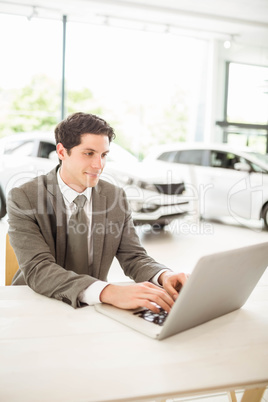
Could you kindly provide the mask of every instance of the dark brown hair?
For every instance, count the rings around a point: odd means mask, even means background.
[[[81,143],[81,136],[84,134],[93,134],[104,135],[108,136],[110,142],[115,138],[115,134],[113,129],[106,121],[99,117],[95,115],[81,112],[77,112],[69,116],[58,124],[55,129],[55,134],[56,144],[61,143],[67,151],[69,153],[71,149]]]

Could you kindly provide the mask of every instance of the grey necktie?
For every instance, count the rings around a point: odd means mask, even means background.
[[[85,212],[83,208],[85,203],[87,199],[85,195],[78,195],[73,202],[77,205],[77,209],[70,218],[68,228],[68,235],[65,269],[72,270],[79,274],[88,274],[88,241],[87,237],[88,233],[88,226]]]

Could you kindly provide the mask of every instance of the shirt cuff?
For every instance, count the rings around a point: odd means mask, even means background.
[[[155,276],[152,277],[150,281],[156,285],[161,286],[159,282],[158,283],[158,279],[163,272],[166,272],[170,270],[167,269],[162,269],[162,270],[158,272]]]
[[[96,281],[84,290],[78,295],[78,298],[80,302],[85,303],[89,305],[93,305],[99,303],[101,303],[100,299],[100,295],[102,291],[109,283],[103,281],[97,280],[99,281]]]

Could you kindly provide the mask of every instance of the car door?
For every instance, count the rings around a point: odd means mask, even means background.
[[[209,166],[209,151],[206,149],[186,149],[177,151],[173,158],[172,162],[178,166],[178,174],[180,174],[184,181],[186,190],[186,196],[188,196],[191,203],[191,209],[193,213],[199,215],[203,215],[205,206],[205,197],[206,193],[211,186],[210,179],[208,174]]]
[[[1,173],[0,178],[0,182],[3,193],[7,195],[11,188],[16,187],[30,180],[38,175],[45,174],[51,170],[56,164],[56,162],[36,155],[41,143],[47,148],[46,141],[40,142],[38,138],[34,139],[33,138],[25,139],[16,138],[18,139],[7,141],[5,147],[0,151],[2,151],[0,163],[0,169]],[[50,147],[50,142],[47,142],[48,146]]]
[[[204,216],[211,217],[230,216],[237,219],[242,218],[248,219],[251,215],[252,199],[251,188],[252,190],[251,177],[249,172],[251,168],[249,166],[248,171],[242,171],[234,169],[237,163],[247,164],[245,159],[233,153],[217,150],[210,150],[209,162],[209,166],[206,179],[211,185],[205,195],[204,210]]]

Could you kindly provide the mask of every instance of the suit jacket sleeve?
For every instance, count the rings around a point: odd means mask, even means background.
[[[9,232],[10,242],[16,254],[19,264],[20,269],[15,275],[12,284],[19,285],[27,285],[37,292],[46,296],[58,299],[71,305],[75,308],[81,305],[78,299],[79,293],[97,280],[87,275],[79,275],[74,272],[66,270],[56,262],[56,254],[53,230],[53,225],[49,224],[50,218],[47,213],[38,214],[36,210],[37,206],[32,200],[36,197],[31,197],[31,188],[26,186],[21,188],[15,188],[10,191],[8,198],[8,202]]]
[[[168,269],[166,266],[157,262],[147,254],[146,250],[142,247],[134,226],[128,202],[124,191],[122,189],[123,196],[121,204],[124,206],[125,212],[125,218],[120,243],[117,251],[116,256],[126,275],[138,282],[148,281],[154,277],[161,269]]]
[[[117,246],[116,255],[117,258],[126,275],[137,282],[141,282],[148,281],[154,277],[161,269],[168,269],[166,266],[157,262],[147,254],[146,250],[142,247],[134,225],[126,195],[123,189],[119,189],[120,194],[118,197],[118,208],[120,208],[120,212],[117,211],[115,217],[111,218],[115,222],[117,217],[123,213],[124,217],[119,220],[122,228],[121,232],[120,241]],[[109,219],[109,212],[108,217]]]
[[[117,257],[126,275],[138,282],[150,280],[157,272],[166,267],[157,263],[149,256],[141,245],[134,227],[126,196],[123,190],[106,182],[101,182],[98,189],[94,189],[93,205],[95,205],[95,213],[93,217],[93,225],[92,232],[94,257],[90,275],[79,275],[73,271],[68,271],[64,267],[66,240],[66,218],[59,207],[53,204],[53,202],[61,203],[61,193],[50,199],[49,187],[41,181],[47,178],[38,178],[32,183],[27,183],[19,188],[13,188],[9,194],[8,201],[9,231],[10,241],[16,253],[20,268],[13,280],[13,284],[18,285],[26,284],[38,293],[61,300],[75,307],[80,305],[78,298],[80,292],[99,279],[105,281],[114,257]],[[43,190],[45,194],[40,194]]]

